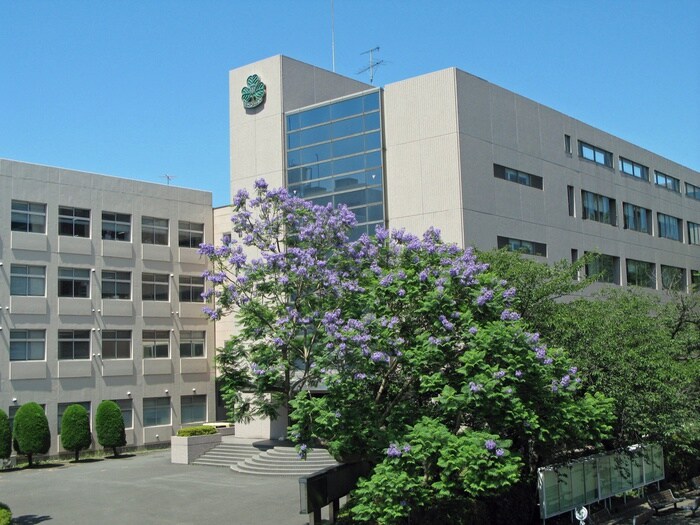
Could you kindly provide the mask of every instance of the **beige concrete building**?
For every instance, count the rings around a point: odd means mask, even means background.
[[[122,408],[129,446],[168,442],[180,426],[215,419],[214,359],[215,329],[202,314],[204,281],[201,275],[208,263],[197,252],[200,241],[213,241],[211,193],[0,159],[0,379],[0,407],[13,417],[20,405],[32,401],[44,405],[52,435],[52,454],[59,452],[60,419],[67,405],[81,403],[90,411],[93,424],[97,406],[103,399],[115,400]]]
[[[432,225],[441,229],[446,240],[483,249],[506,246],[549,262],[574,259],[592,250],[603,254],[597,266],[586,271],[603,270],[606,281],[619,285],[636,285],[658,290],[669,288],[688,290],[700,265],[700,173],[674,162],[540,104],[457,69],[452,68],[386,85],[381,89],[280,55],[230,71],[231,181],[232,193],[262,176],[273,186],[286,185],[291,191],[317,203],[347,204],[356,214],[359,224],[354,234],[371,233],[377,223],[419,234]],[[252,77],[259,99],[251,109],[245,90]]]

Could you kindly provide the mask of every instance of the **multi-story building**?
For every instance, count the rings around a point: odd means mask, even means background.
[[[253,180],[263,176],[272,186],[286,185],[290,191],[318,203],[346,204],[356,213],[359,223],[354,235],[372,231],[377,223],[419,234],[431,225],[440,228],[446,240],[480,248],[509,247],[548,262],[574,259],[591,250],[602,254],[592,272],[603,271],[605,280],[620,285],[636,285],[659,290],[667,288],[688,289],[700,267],[700,173],[465,72],[452,68],[390,84],[381,89],[283,56],[277,56],[230,71],[231,188],[252,187]]]
[[[52,435],[52,454],[60,452],[60,427],[63,410],[73,402],[88,408],[93,422],[98,404],[104,399],[115,400],[123,411],[129,446],[166,442],[181,425],[213,420],[215,412],[214,366],[215,341],[213,327],[202,314],[203,273],[208,262],[197,253],[199,243],[214,238],[210,193],[0,159],[0,381],[0,407],[12,418],[21,404],[32,401],[44,405]]]

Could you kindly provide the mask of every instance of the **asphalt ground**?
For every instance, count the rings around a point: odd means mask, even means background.
[[[32,525],[46,522],[47,525],[127,525],[221,523],[236,525],[302,525],[308,523],[308,517],[299,514],[299,487],[297,478],[247,475],[236,473],[226,468],[171,464],[169,449],[115,459],[88,460],[75,463],[67,461],[57,464],[43,464],[39,468],[0,471],[0,500],[12,509],[14,525]]]

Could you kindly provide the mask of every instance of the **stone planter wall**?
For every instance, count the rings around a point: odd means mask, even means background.
[[[219,433],[210,435],[186,437],[172,436],[170,441],[171,443],[171,463],[186,464],[191,463],[200,456],[220,444],[222,440],[222,435]]]

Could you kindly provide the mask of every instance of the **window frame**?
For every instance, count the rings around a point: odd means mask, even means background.
[[[57,350],[58,360],[70,361],[81,360],[89,360],[91,357],[91,334],[90,330],[76,329],[58,329],[57,346]],[[85,353],[85,357],[76,357],[76,344],[87,343],[87,349],[80,352]],[[73,357],[66,357],[69,353]]]
[[[687,227],[687,235],[688,233],[687,243],[690,245],[700,245],[700,224],[689,221],[686,221]]]
[[[639,180],[649,181],[649,168],[630,159],[620,156],[619,159],[619,169],[621,173],[630,177],[635,178]],[[636,169],[639,169],[639,174],[636,173]]]
[[[635,286],[656,289],[657,278],[656,267],[655,263],[627,258],[625,262],[626,278],[626,284],[629,286]],[[632,273],[630,270],[630,262],[634,265],[643,265],[652,270],[647,276],[647,279],[652,279],[647,281],[647,284],[640,284],[640,279],[635,279],[635,282],[630,282],[630,274],[639,278],[641,270],[635,268]]]
[[[90,269],[67,267],[58,267],[58,286],[57,293],[58,297],[71,298],[90,298],[91,294],[90,276],[91,272]],[[71,295],[64,292],[67,283],[70,283]],[[80,291],[83,285],[85,288],[85,296],[75,291]],[[67,275],[69,271],[73,274],[71,276]],[[76,272],[80,272],[80,276],[76,276]]]
[[[117,360],[125,360],[132,359],[132,330],[101,330],[101,353],[102,359]],[[128,347],[128,356],[123,356],[125,347]],[[106,350],[109,349],[109,354]]]
[[[604,195],[585,190],[581,190],[582,207],[581,214],[582,220],[589,220],[617,227],[617,222],[616,199],[611,198]],[[593,207],[587,206],[587,197],[589,194],[592,198]],[[604,204],[607,200],[608,211],[606,213]]]
[[[42,329],[10,329],[9,362],[46,361],[46,330]],[[13,352],[17,353],[19,345],[24,346],[21,358],[13,357]],[[40,342],[41,357],[37,357],[36,351],[39,347]],[[36,344],[36,349],[32,345]],[[24,338],[20,338],[23,334]]]
[[[493,164],[494,172],[494,177],[499,179],[529,187],[543,190],[543,181],[542,177],[504,166],[497,164]]]
[[[149,397],[147,398],[143,398],[143,427],[168,426],[172,424],[172,410],[170,397]],[[167,408],[167,422],[165,422],[164,413]]]
[[[200,223],[189,221],[184,221],[180,220],[178,223],[178,246],[185,248],[198,248],[204,241],[204,223]],[[199,229],[201,226],[201,232]]]
[[[502,236],[497,236],[497,246],[499,250],[505,248],[511,251],[542,257],[547,257],[547,245],[544,243]]]
[[[170,298],[170,278],[168,274],[163,274],[146,272],[142,274],[142,301],[157,302],[169,302]],[[163,291],[165,291],[165,298],[158,298],[163,296]]]
[[[111,270],[102,270],[101,275],[101,295],[102,299],[124,300],[131,300],[132,294],[131,271]],[[128,285],[128,293],[124,291],[125,285]]]
[[[623,229],[652,235],[653,222],[652,215],[652,210],[627,202],[623,202]],[[641,227],[641,223],[646,221],[647,228],[646,230]],[[640,227],[634,227],[639,223]],[[628,215],[628,210],[632,212]],[[641,220],[643,216],[645,220]]]
[[[595,281],[597,282],[620,285],[619,272],[620,261],[619,257],[606,254],[598,254],[598,257],[592,262],[585,265],[584,269],[586,277],[598,274],[601,276]]]
[[[180,408],[181,424],[188,424],[202,422],[202,423],[207,421],[207,398],[206,394],[196,394],[192,395],[184,395],[180,397]],[[191,417],[191,412],[197,410],[201,410],[203,414],[197,414],[197,416],[201,415],[203,417]],[[186,413],[189,417],[186,417]]]
[[[683,242],[683,220],[680,218],[659,212],[657,212],[658,237],[676,241]],[[676,221],[676,225],[673,229],[677,230],[677,237],[668,235],[669,221],[662,220],[662,218]]]
[[[86,238],[90,238],[90,210],[88,209],[65,206],[58,206],[58,236],[64,236]]]
[[[29,233],[46,234],[47,212],[47,205],[44,203],[12,199],[11,204],[11,231]],[[32,218],[42,218],[38,221],[33,221]],[[26,209],[22,209],[22,206],[26,206]]]
[[[144,359],[170,359],[170,330],[142,330],[142,354]]]
[[[685,182],[685,187],[686,191],[685,192],[686,196],[692,199],[700,201],[700,186],[697,186],[688,182]]]
[[[10,267],[10,296],[35,297],[46,297],[46,266],[22,264],[16,264],[12,263]],[[29,293],[34,291],[33,284],[41,283],[41,293]],[[24,283],[24,293],[18,293],[20,287],[20,283]],[[42,274],[30,272],[40,270]],[[26,273],[21,273],[21,268],[25,269]]]
[[[126,213],[102,211],[101,234],[101,239],[120,242],[131,242],[132,228],[132,224],[131,214]]]
[[[603,166],[613,169],[613,154],[610,152],[586,142],[579,140],[578,143],[578,148],[579,158]],[[586,151],[591,151],[590,157],[585,155]],[[598,156],[603,156],[601,161]]]
[[[654,177],[655,185],[676,193],[681,193],[681,181],[677,178],[663,173],[657,170],[654,170]]]
[[[180,302],[189,303],[204,303],[205,301],[201,294],[204,294],[204,279],[202,276],[184,275],[179,275],[179,283],[178,296]],[[197,283],[192,282],[197,279]],[[197,296],[197,300],[193,298]],[[201,289],[199,293],[196,292]]]
[[[206,331],[202,330],[181,330],[179,346],[180,358],[201,358],[206,357]],[[199,350],[201,343],[201,354]],[[201,334],[201,338],[197,336]]]
[[[148,244],[165,246],[169,246],[169,220],[166,218],[161,218],[146,216],[141,216],[141,240],[142,244]]]
[[[686,280],[687,281],[685,268],[666,265],[660,265],[661,283],[661,290],[673,291],[686,292],[687,288]],[[669,275],[670,272],[676,275]],[[671,282],[669,282],[669,278],[671,278]]]

